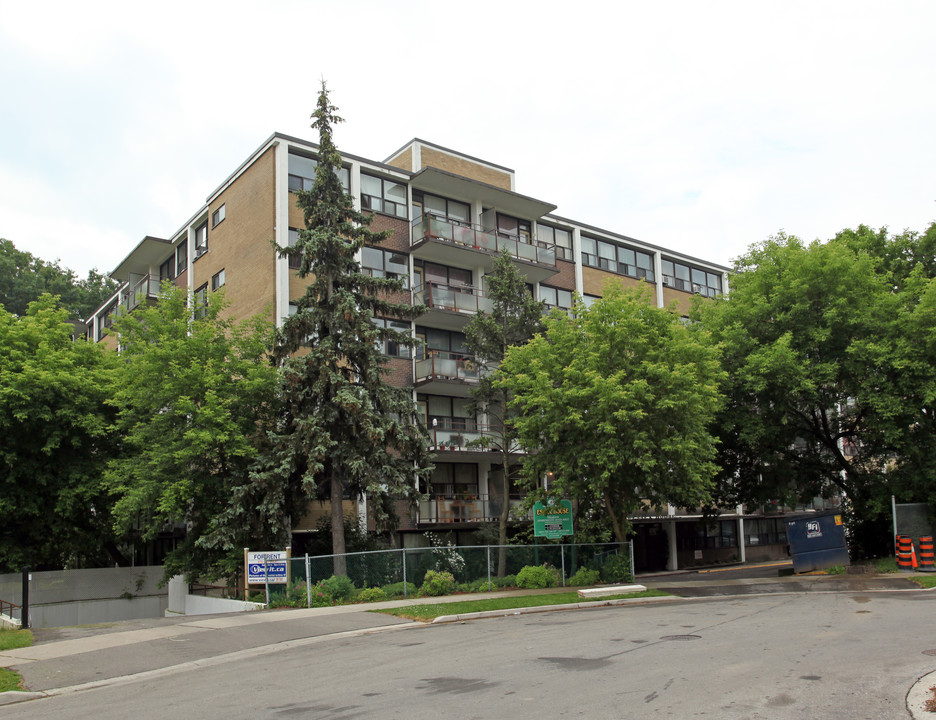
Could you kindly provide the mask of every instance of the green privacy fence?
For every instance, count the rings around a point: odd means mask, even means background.
[[[421,585],[427,570],[450,571],[458,584],[470,584],[486,580],[486,590],[494,589],[500,546],[450,546],[444,546],[373,551],[343,554],[348,576],[357,588],[381,587],[402,582],[404,598],[408,595],[407,584]],[[559,570],[562,584],[580,568],[600,570],[608,562],[625,563],[633,577],[633,556],[631,543],[570,544],[549,543],[540,545],[513,545],[503,546],[506,550],[506,575],[514,575],[526,566],[549,564]],[[308,556],[290,558],[289,575],[292,583],[307,581],[310,585],[333,576],[334,555]]]

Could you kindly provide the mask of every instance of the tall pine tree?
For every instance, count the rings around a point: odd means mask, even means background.
[[[512,481],[520,474],[516,465],[520,448],[509,410],[512,393],[507,386],[494,384],[495,373],[510,347],[524,344],[542,329],[543,303],[535,300],[508,252],[504,251],[495,261],[493,272],[486,276],[486,291],[492,306],[490,312],[477,314],[465,328],[467,346],[482,368],[478,387],[472,390],[472,409],[486,416],[488,430],[482,442],[500,455],[502,468],[500,513],[498,522],[499,532],[498,577],[504,577],[506,565],[507,528],[510,510],[509,497]]]
[[[358,257],[363,245],[378,245],[388,234],[368,229],[373,217],[354,210],[353,200],[340,183],[341,157],[332,140],[332,125],[342,121],[330,101],[323,81],[312,126],[319,131],[318,163],[313,188],[297,194],[298,207],[303,211],[305,225],[294,247],[280,249],[281,253],[301,257],[299,276],[308,280],[305,294],[296,302],[297,310],[282,326],[273,356],[281,368],[281,398],[285,408],[279,429],[275,432],[272,471],[296,487],[305,500],[330,499],[334,574],[346,575],[342,499],[368,497],[379,527],[393,527],[397,499],[415,501],[419,479],[431,471],[428,433],[417,419],[411,391],[386,383],[386,360],[377,345],[389,340],[412,348],[417,341],[409,334],[373,324],[372,317],[412,320],[423,308],[393,301],[392,295],[405,289],[404,280],[362,274]]]

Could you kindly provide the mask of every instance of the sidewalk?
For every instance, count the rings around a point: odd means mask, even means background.
[[[36,630],[36,645],[0,653],[0,666],[18,670],[30,692],[0,693],[0,704],[162,675],[194,667],[227,662],[248,655],[254,658],[287,647],[312,644],[328,638],[392,631],[429,625],[367,611],[419,603],[431,604],[453,601],[452,596],[308,609],[292,609],[128,621],[100,626]],[[721,580],[715,573],[700,580],[698,575],[676,572],[638,577],[637,581],[648,587],[666,590],[679,597],[658,599],[671,602],[683,598],[787,592],[828,592],[920,589],[903,576],[809,576]],[[567,588],[532,591],[525,590],[474,594],[457,600],[553,593]],[[500,614],[517,614],[525,611],[512,608]]]

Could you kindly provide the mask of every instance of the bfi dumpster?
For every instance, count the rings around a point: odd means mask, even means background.
[[[789,519],[787,523],[787,536],[792,556],[794,573],[799,573],[825,569],[836,566],[846,566],[850,564],[841,513],[814,513]]]

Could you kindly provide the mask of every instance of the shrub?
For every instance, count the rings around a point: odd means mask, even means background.
[[[507,575],[501,578],[492,578],[492,581],[495,587],[499,589],[517,587],[516,575]]]
[[[430,570],[426,574],[422,585],[419,589],[419,596],[438,596],[450,594],[455,590],[455,583],[453,575],[449,572],[442,572]]]
[[[568,585],[573,586],[588,586],[597,584],[601,574],[599,570],[580,567],[576,572],[568,581]]]
[[[492,578],[490,588],[487,578],[480,578],[470,583],[470,592],[486,592],[497,587],[495,582],[495,578]]]
[[[630,565],[629,558],[625,555],[619,554],[615,554],[606,558],[601,569],[601,579],[606,582],[613,583],[628,583],[633,582],[633,576],[630,571]]]
[[[388,599],[392,599],[400,597],[404,597],[404,582],[398,582],[392,584],[386,585],[381,588],[384,592]],[[415,597],[417,593],[417,589],[414,583],[408,582],[405,583],[406,589],[406,597]]]
[[[322,580],[317,583],[317,587],[324,593],[328,595],[334,600],[340,602],[348,601],[353,596],[355,588],[354,584],[351,579],[345,576],[333,576],[326,579]]]
[[[518,573],[516,577],[516,583],[518,587],[530,589],[553,587],[559,585],[559,576],[557,570],[553,567],[546,565],[540,566],[525,566]]]
[[[383,589],[376,587],[365,588],[360,591],[357,599],[362,602],[374,602],[386,600],[387,596]]]

